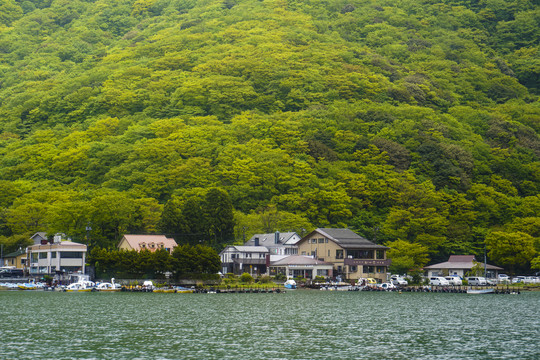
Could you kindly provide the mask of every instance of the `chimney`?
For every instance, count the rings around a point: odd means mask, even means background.
[[[259,246],[259,238],[257,237],[254,238],[254,244],[255,242],[254,246]]]
[[[279,231],[276,231],[275,234],[275,244],[279,244],[280,236],[280,235]]]

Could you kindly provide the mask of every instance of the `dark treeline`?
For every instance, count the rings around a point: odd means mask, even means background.
[[[221,265],[219,256],[213,248],[201,245],[180,245],[174,249],[172,255],[167,251],[162,249],[152,252],[145,250],[138,252],[134,250],[129,251],[123,250],[108,250],[97,247],[93,248],[88,257],[88,261],[95,269],[96,277],[101,279],[114,277],[118,278],[137,279],[145,278],[150,279],[165,279],[168,272],[171,279],[199,278],[208,275],[217,276]]]

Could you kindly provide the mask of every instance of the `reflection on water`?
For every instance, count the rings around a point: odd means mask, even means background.
[[[483,295],[416,293],[331,292],[298,290],[282,294],[163,294],[141,293],[73,293],[1,291],[0,359],[266,359],[538,359],[540,352],[540,293],[524,293],[520,295]]]

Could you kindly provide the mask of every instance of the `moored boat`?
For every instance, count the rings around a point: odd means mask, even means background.
[[[34,283],[21,283],[17,284],[18,288],[22,290],[35,290],[37,289],[37,285]]]
[[[484,289],[469,289],[467,290],[467,294],[494,294],[495,292],[496,291],[492,288],[488,288]]]
[[[184,287],[180,286],[179,286],[175,288],[177,294],[178,293],[193,293],[194,291],[194,289]]]
[[[89,281],[81,281],[79,282],[73,283],[67,286],[64,290],[64,291],[69,292],[89,292],[95,289],[95,285],[93,282]]]
[[[113,278],[112,277],[111,282],[108,282],[98,283],[95,288],[98,291],[108,292],[121,291],[121,287],[120,285],[115,283]]]
[[[284,284],[285,289],[295,289],[297,288],[297,284],[296,284],[295,280],[291,279],[288,279]]]
[[[153,290],[153,292],[162,293],[175,293],[176,291],[176,289],[172,288],[157,288]]]

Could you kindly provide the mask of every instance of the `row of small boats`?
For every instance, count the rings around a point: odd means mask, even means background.
[[[24,283],[0,283],[0,290],[39,290],[52,291],[75,292],[90,292],[94,291],[105,292],[116,292],[124,290],[120,284],[115,283],[114,278],[109,282],[101,282],[95,283],[89,280],[80,280],[66,286],[62,285],[52,286],[40,282]],[[193,293],[195,289],[176,286],[176,287],[159,288],[155,287],[151,281],[147,281],[140,289],[146,292],[169,293]]]
[[[0,290],[31,290],[44,289],[47,285],[43,283],[9,283],[5,282],[7,283],[0,283]]]

